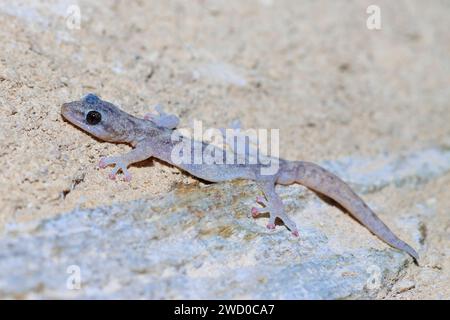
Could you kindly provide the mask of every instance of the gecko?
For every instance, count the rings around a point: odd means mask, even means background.
[[[130,165],[153,157],[175,166],[197,178],[213,183],[238,179],[254,180],[262,192],[262,196],[256,196],[256,203],[260,205],[250,208],[252,217],[257,218],[263,213],[269,213],[267,228],[273,230],[277,218],[281,220],[294,236],[298,237],[299,233],[295,222],[287,215],[282,201],[275,189],[275,184],[288,185],[296,183],[304,186],[335,201],[358,221],[379,238],[394,248],[404,251],[413,257],[417,264],[419,255],[413,248],[394,234],[356,193],[342,180],[338,176],[311,162],[279,159],[277,170],[270,174],[262,174],[261,169],[268,164],[257,161],[253,163],[197,163],[190,161],[180,162],[174,161],[173,152],[178,142],[173,140],[173,133],[179,123],[178,116],[164,113],[159,106],[156,110],[158,114],[146,114],[142,119],[125,112],[115,105],[102,99],[96,95],[91,93],[78,100],[61,104],[61,115],[72,124],[99,139],[108,142],[129,144],[133,148],[127,153],[122,155],[100,158],[99,167],[114,166],[108,178],[115,179],[117,174],[121,171],[125,181],[130,181],[132,177],[128,169]],[[212,147],[207,141],[199,143],[203,149]],[[246,157],[250,157],[247,151]]]

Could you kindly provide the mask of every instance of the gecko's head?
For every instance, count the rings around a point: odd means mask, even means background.
[[[61,110],[62,116],[71,123],[98,138],[106,141],[117,142],[129,142],[125,138],[128,130],[127,126],[130,126],[128,119],[131,116],[122,111],[111,103],[102,100],[97,96],[93,94],[89,94],[80,100],[62,104]]]

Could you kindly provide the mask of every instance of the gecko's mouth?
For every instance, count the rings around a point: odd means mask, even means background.
[[[92,134],[92,131],[89,125],[85,124],[84,119],[84,113],[80,110],[79,109],[77,105],[77,101],[73,102],[63,103],[61,107],[61,114],[65,120],[66,120],[75,126],[84,130]]]
[[[66,116],[69,112],[70,110],[69,103],[63,103],[61,107],[61,113],[65,118]]]
[[[67,103],[63,103],[61,107],[61,113],[64,118],[70,122],[74,124],[78,125],[83,122],[84,117],[83,113],[79,111],[74,104],[77,102],[71,102]]]

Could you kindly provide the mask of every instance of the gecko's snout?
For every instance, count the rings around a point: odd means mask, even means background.
[[[66,120],[70,120],[70,103],[63,103],[61,106],[61,114]]]
[[[72,102],[63,103],[61,106],[61,114],[65,119],[74,124],[78,125],[83,122],[83,114],[80,109],[76,101]]]
[[[66,102],[68,103],[63,103],[61,106],[61,114],[65,117],[69,116],[76,110],[77,110],[76,106],[76,102]]]
[[[61,114],[64,115],[62,116],[67,115],[69,108],[69,104],[67,103],[63,103],[61,107]]]

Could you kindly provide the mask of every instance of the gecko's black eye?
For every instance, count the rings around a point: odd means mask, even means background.
[[[95,125],[99,123],[100,122],[102,117],[100,112],[94,111],[89,111],[86,116],[86,122],[90,125]]]
[[[99,100],[99,99],[96,95],[92,94],[88,94],[85,98],[84,100],[89,104],[96,104]]]

